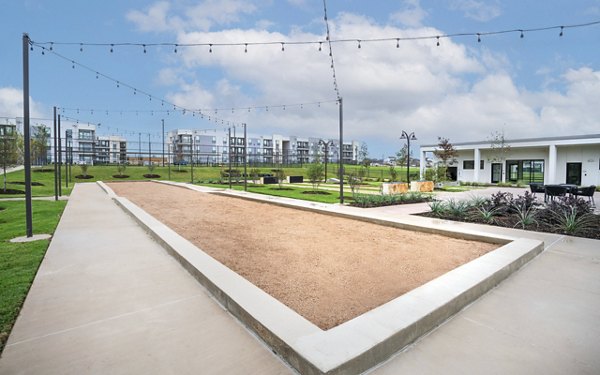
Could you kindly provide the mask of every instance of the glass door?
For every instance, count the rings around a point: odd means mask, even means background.
[[[491,166],[491,182],[493,183],[497,183],[501,182],[502,178],[502,164],[500,163],[492,163]]]
[[[566,166],[566,183],[568,184],[581,185],[581,181],[582,163],[567,163]]]

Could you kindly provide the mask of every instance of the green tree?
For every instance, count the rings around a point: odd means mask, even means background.
[[[317,191],[324,175],[324,168],[323,164],[319,163],[314,163],[310,165],[309,166],[307,170],[307,176],[313,187],[313,191]]]
[[[282,186],[283,182],[286,178],[286,174],[284,170],[281,168],[280,168],[275,172],[275,176],[277,179],[279,187],[279,189],[283,189]]]
[[[501,163],[502,167],[502,182],[505,182],[505,178],[506,174],[504,161],[506,160],[511,150],[510,146],[507,142],[505,138],[504,131],[494,131],[488,139],[491,149],[490,156],[488,159],[489,162]]]
[[[412,156],[413,153],[411,149],[410,156],[408,150],[408,145],[404,144],[400,150],[396,153],[396,164],[404,166],[405,165],[407,165],[408,159],[413,157]]]
[[[368,146],[366,142],[362,142],[360,146],[360,148],[358,152],[358,159],[359,163],[364,165],[366,166],[370,165],[370,161],[368,164],[365,164],[366,161],[369,161],[368,156],[369,155]]]
[[[450,164],[456,162],[456,158],[459,154],[447,137],[446,138],[438,137],[438,148],[433,152],[436,158],[442,161],[442,163],[446,168]]]
[[[48,148],[48,143],[50,136],[49,130],[43,125],[34,125],[32,131],[31,146],[31,150],[33,155],[34,163],[39,165],[43,165],[47,164],[48,160],[47,156]]]
[[[0,128],[3,131],[0,135],[1,148],[0,153],[0,159],[3,169],[3,189],[5,193],[7,189],[7,168],[21,163],[22,156],[23,140],[21,135],[16,132],[14,127],[6,127]]]
[[[389,169],[390,179],[391,177],[391,182],[393,182],[397,181],[398,173],[399,172],[395,169],[394,165],[390,165]]]

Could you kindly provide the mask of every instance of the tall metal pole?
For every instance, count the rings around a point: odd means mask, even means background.
[[[148,137],[149,153],[149,166],[152,162],[151,155],[151,135],[152,134],[148,133]]]
[[[26,233],[27,237],[33,237],[32,216],[32,208],[31,175],[30,144],[30,123],[29,90],[29,46],[30,40],[28,34],[24,33],[22,38],[23,58],[23,101],[24,123],[24,163],[25,185],[26,221]]]
[[[165,159],[165,141],[164,124],[164,119],[161,120],[162,124],[162,167],[164,167]]]
[[[409,172],[410,166],[410,138],[407,138],[407,183],[409,186],[409,190],[410,188],[410,170]]]
[[[246,123],[243,123],[244,129],[244,190],[247,191],[247,134]]]
[[[195,146],[194,139],[194,135],[192,132],[192,140],[190,152],[190,157],[191,181],[190,181],[193,185],[194,176],[193,171],[194,165],[193,161],[194,147]]]
[[[340,203],[343,204],[344,202],[344,192],[343,190],[344,186],[343,155],[343,102],[341,96],[339,99],[339,142],[340,146],[339,163],[339,169],[340,191]]]
[[[58,169],[59,169],[57,153],[57,109],[55,105],[53,108],[53,131],[54,137],[53,142],[54,150],[53,154],[54,170],[54,185],[55,201],[59,200],[58,199],[58,186],[60,185],[60,181],[58,178]]]
[[[58,138],[58,177],[59,185],[58,183],[59,192],[58,190],[59,196],[62,196],[62,186],[61,182],[62,178],[62,148],[61,135],[60,137],[61,131],[61,116],[59,113],[57,116],[57,126],[58,130],[57,134]],[[66,160],[66,156],[65,154],[65,158]],[[65,181],[66,183],[66,178]]]
[[[138,143],[138,152],[139,150],[138,158],[138,162],[141,166],[142,163],[142,159],[141,144],[141,132],[139,132]]]
[[[229,189],[233,188],[232,187],[231,176],[231,128],[229,128],[228,143],[228,159],[229,169],[228,173],[229,185]]]

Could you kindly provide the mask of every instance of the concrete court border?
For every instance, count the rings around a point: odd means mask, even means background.
[[[497,285],[540,253],[544,247],[543,241],[490,234],[457,228],[452,237],[466,238],[502,244],[499,248],[453,270],[387,303],[329,330],[324,331],[216,260],[163,224],[127,199],[118,196],[102,182],[97,182],[111,198],[157,240],[173,256],[233,315],[268,344],[274,352],[282,357],[301,374],[358,374],[376,366],[438,326]],[[450,230],[438,230],[409,223],[408,228],[447,235]],[[391,221],[377,218],[376,223],[398,227],[402,225],[402,219]],[[374,221],[369,216],[341,215],[361,220]],[[168,183],[174,185],[200,191],[206,191],[186,184]],[[273,203],[259,196],[255,201]],[[311,208],[301,204],[304,210]],[[290,206],[291,201],[282,205]],[[226,194],[239,197],[239,194]],[[314,211],[322,212],[323,208]],[[333,215],[340,214],[329,211]]]

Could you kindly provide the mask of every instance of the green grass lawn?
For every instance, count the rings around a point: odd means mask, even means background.
[[[316,202],[327,203],[339,203],[339,192],[328,192],[322,191],[326,194],[305,194],[306,191],[312,191],[312,188],[307,188],[291,187],[284,185],[282,190],[280,190],[278,185],[260,185],[248,184],[248,192],[267,195],[291,198]],[[228,189],[230,185],[220,184],[198,184],[204,186],[218,188],[224,188]],[[232,185],[232,190],[244,190],[243,183],[238,185]],[[349,192],[347,196],[345,193],[344,197],[348,199],[352,196]]]
[[[0,230],[0,354],[3,349],[10,332],[49,244],[49,240],[42,240],[25,243],[10,243],[9,239],[26,235],[25,212],[25,201],[0,201]],[[43,233],[53,233],[66,204],[64,201],[32,201],[32,210],[34,234]]]

